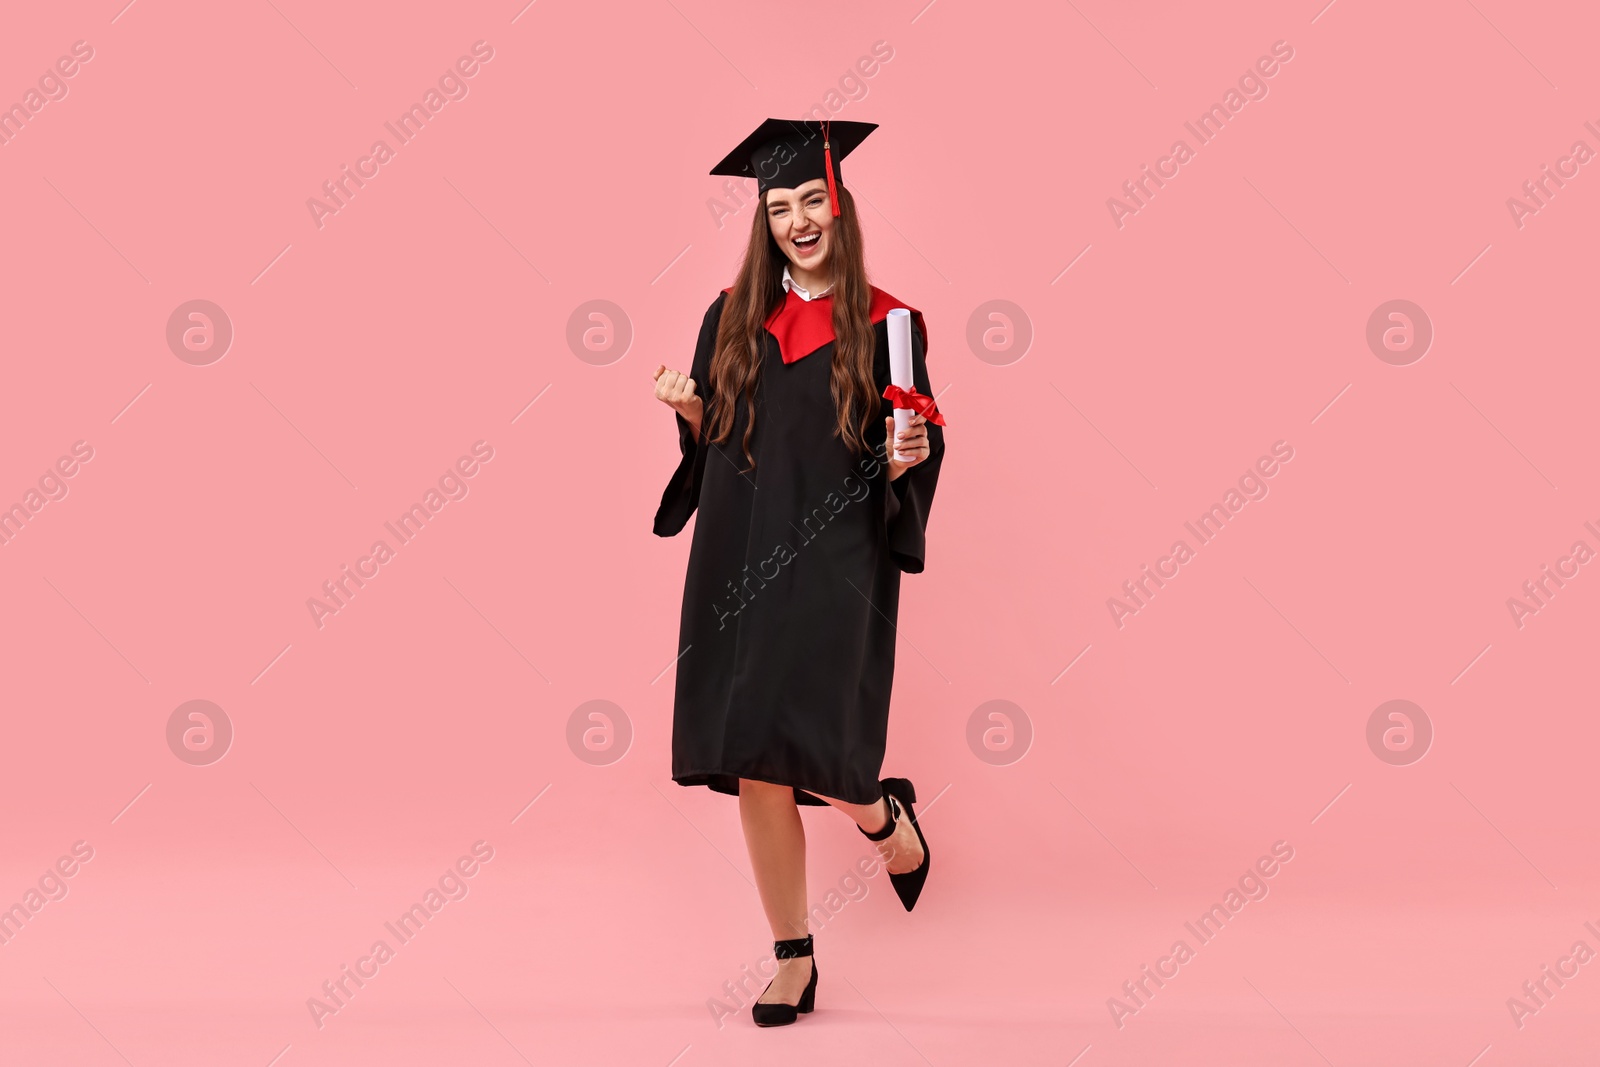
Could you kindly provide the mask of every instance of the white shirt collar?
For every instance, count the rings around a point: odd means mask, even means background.
[[[785,263],[782,284],[786,291],[793,290],[804,300],[808,302],[820,296],[827,295],[833,287],[831,283],[824,289],[814,295],[794,280],[790,273],[789,265]]]

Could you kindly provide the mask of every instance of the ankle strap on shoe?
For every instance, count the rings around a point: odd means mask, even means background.
[[[777,941],[774,942],[775,956],[778,960],[804,957],[813,955],[813,944],[811,934],[803,938]]]
[[[858,826],[861,831],[869,840],[876,841],[884,840],[893,834],[900,814],[900,807],[895,797],[885,792],[889,815],[884,827],[876,832],[868,832]]]

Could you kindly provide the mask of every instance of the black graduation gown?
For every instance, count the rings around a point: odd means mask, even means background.
[[[785,365],[773,329],[796,344],[779,320],[793,308],[815,326],[826,295],[809,310],[792,294],[761,336],[764,347],[751,449],[756,469],[746,475],[741,445],[747,421],[744,399],[738,398],[733,433],[725,444],[710,444],[677,416],[682,458],[663,495],[653,526],[657,536],[675,535],[698,507],[685,580],[672,732],[672,777],[677,783],[737,795],[739,777],[793,786],[798,804],[824,805],[813,793],[867,805],[879,799],[895,653],[900,574],[924,569],[926,526],[944,452],[943,427],[928,422],[930,456],[890,483],[886,475],[884,419],[894,408],[884,399],[867,439],[874,452],[852,455],[833,432],[837,418],[829,377],[835,348],[829,324],[824,345]],[[719,398],[711,395],[709,368],[726,291],[703,317],[690,374],[707,408]],[[880,310],[897,302],[874,289],[876,394],[890,383],[887,329]],[[913,367],[916,390],[931,397],[920,312],[913,314]]]

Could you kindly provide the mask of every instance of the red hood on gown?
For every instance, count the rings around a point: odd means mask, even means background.
[[[782,360],[786,364],[793,363],[835,340],[832,319],[832,296],[825,295],[806,301],[792,289],[787,292],[784,301],[765,323],[766,329],[773,334],[778,343]],[[869,317],[873,324],[883,321],[891,308],[904,307],[910,310],[926,346],[929,338],[921,313],[874,286],[871,290]],[[722,292],[732,292],[730,286]]]

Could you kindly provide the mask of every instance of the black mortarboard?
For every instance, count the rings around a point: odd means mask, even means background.
[[[839,215],[836,184],[840,179],[838,169],[839,161],[851,152],[877,127],[876,123],[822,120],[786,120],[769,118],[709,172],[713,175],[755,177],[760,193],[770,188],[795,188],[807,181],[826,177],[834,216]]]

